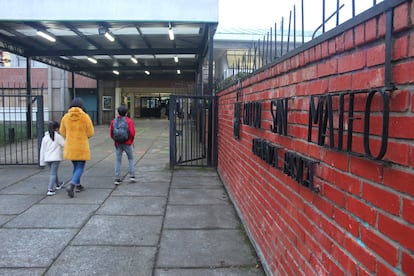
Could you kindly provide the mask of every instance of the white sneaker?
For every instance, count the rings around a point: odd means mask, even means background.
[[[48,190],[47,195],[50,196],[51,196],[56,194],[57,193],[52,190]]]
[[[63,181],[58,184],[56,184],[56,190],[60,190],[65,184]]]
[[[134,177],[130,177],[129,182],[134,183],[136,182],[136,178]]]

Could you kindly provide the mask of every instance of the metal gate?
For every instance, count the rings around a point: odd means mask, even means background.
[[[0,94],[0,165],[34,165],[38,164],[38,157],[41,140],[44,134],[44,115],[43,96],[39,95],[34,96],[28,95],[10,95]]]
[[[207,166],[216,167],[217,163],[217,117],[216,96],[182,96],[174,95],[170,97],[169,109],[170,131],[170,168],[172,169],[176,166]]]

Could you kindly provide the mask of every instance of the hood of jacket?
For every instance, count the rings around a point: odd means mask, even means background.
[[[85,113],[80,107],[73,107],[68,110],[68,112],[69,116],[68,116],[71,121],[77,121],[81,119]]]

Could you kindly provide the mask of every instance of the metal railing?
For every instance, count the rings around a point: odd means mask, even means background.
[[[349,21],[356,17],[358,14],[376,6],[381,2],[396,2],[392,0],[376,1],[378,0],[368,1],[364,2],[365,7],[359,10],[355,0],[345,0],[341,1],[323,0],[320,2],[312,1],[312,7],[305,9],[304,0],[301,1],[299,12],[295,4],[290,12],[287,20],[282,16],[279,25],[275,23],[262,38],[251,42],[250,46],[237,58],[234,64],[228,64],[229,67],[224,70],[220,76],[216,77],[216,90],[219,90],[237,82],[239,80],[266,66],[275,62],[288,54],[297,48],[325,33],[332,29],[336,28],[344,22]],[[306,21],[305,17],[314,16],[315,8],[320,3],[321,19],[321,23],[312,31],[307,31]],[[329,3],[331,10],[326,9]],[[333,2],[335,4],[333,12],[332,9]],[[363,3],[359,0],[358,4]],[[311,3],[308,0],[307,4]]]
[[[18,93],[8,94],[2,93],[0,96],[0,117],[0,152],[1,150],[0,161],[0,165],[17,165],[38,164],[38,155],[40,143],[44,133],[44,124],[43,95],[26,95]]]
[[[38,164],[38,154],[41,140],[47,127],[47,122],[53,120],[59,122],[67,110],[61,111],[50,111],[45,105],[44,92],[43,85],[38,85],[27,91],[26,84],[9,84],[6,88],[3,84],[0,88],[0,165],[27,165]],[[98,111],[87,111],[94,124],[97,124]]]
[[[215,96],[200,96],[172,95],[170,99],[169,111],[170,129],[170,168],[172,169],[176,166],[195,166],[199,167],[208,166],[215,167],[217,163],[217,142],[215,137],[217,137],[217,123],[212,120],[217,111]]]

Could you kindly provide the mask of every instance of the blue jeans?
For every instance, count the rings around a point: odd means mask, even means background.
[[[58,174],[58,170],[60,162],[61,161],[53,161],[51,162],[47,162],[50,168],[50,175],[49,179],[48,190],[53,190],[55,184],[59,184]]]
[[[80,185],[80,179],[83,173],[86,161],[72,161],[73,167],[72,179],[71,181],[72,185]]]
[[[129,164],[129,174],[131,177],[135,177],[134,168],[134,160],[132,146],[133,145],[121,144],[117,146],[115,146],[116,152],[115,173],[115,179],[119,179],[121,175],[121,170],[122,158],[123,152],[125,152],[128,158]]]

